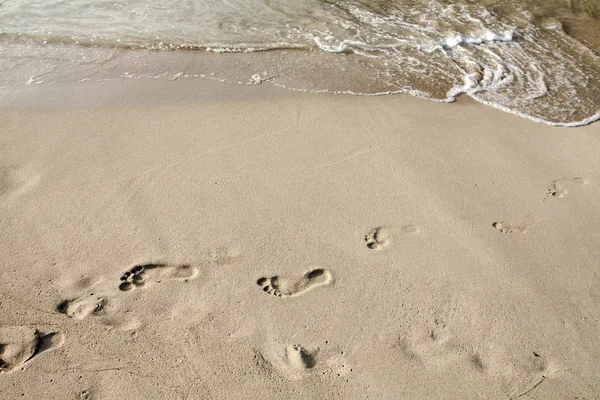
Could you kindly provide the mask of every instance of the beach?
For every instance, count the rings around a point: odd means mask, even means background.
[[[0,93],[0,257],[0,391],[5,399],[593,399],[600,397],[600,227],[598,223],[600,186],[600,124],[576,128],[552,127],[480,104],[462,95],[454,104],[438,103],[404,95],[358,96],[296,92],[269,84],[239,85],[208,80],[128,80],[5,89]]]

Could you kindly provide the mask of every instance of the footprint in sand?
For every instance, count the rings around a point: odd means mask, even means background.
[[[89,297],[85,297],[65,300],[58,304],[57,311],[72,318],[81,320],[91,316],[97,316],[103,314],[108,304],[108,300],[107,297],[96,295],[92,293]]]
[[[319,349],[312,349],[310,350],[300,345],[296,344],[286,348],[286,359],[288,366],[295,369],[300,371],[314,368],[316,364],[316,357]]]
[[[421,363],[429,367],[440,368],[445,368],[455,365],[462,364],[475,370],[481,373],[487,367],[482,359],[480,354],[467,346],[454,339],[450,333],[444,320],[436,318],[430,328],[423,332],[413,332],[410,338],[399,339],[396,345],[409,360]]]
[[[383,227],[379,227],[372,230],[365,236],[365,240],[369,249],[376,250],[380,250],[389,244],[390,239],[390,233],[388,229]]]
[[[266,277],[262,277],[257,280],[257,285],[261,286],[264,291],[278,297],[293,297],[304,293],[317,287],[331,284],[333,280],[331,273],[325,269],[318,268],[310,271],[303,275],[299,280],[295,281],[289,280],[278,276]]]
[[[399,339],[394,345],[408,362],[413,362],[430,368],[450,371],[457,368],[469,369],[476,373],[482,373],[503,380],[513,386],[516,377],[521,382],[515,390],[522,387],[524,382],[535,382],[540,377],[547,376],[549,372],[559,371],[561,369],[556,363],[548,361],[545,356],[535,351],[512,353],[500,343],[471,343],[463,341],[460,337],[460,333],[456,336],[451,333],[444,318],[435,318],[429,329],[416,329]]]
[[[102,296],[92,293],[88,296],[84,296],[77,298],[64,300],[57,305],[56,310],[61,313],[73,319],[82,320],[92,317],[102,324],[122,330],[130,330],[138,328],[140,325],[136,318],[123,318],[123,315],[115,315],[115,306],[112,302],[116,299],[109,300],[109,296]]]
[[[332,378],[334,379],[346,376],[349,373],[353,372],[353,368],[349,365],[343,351],[330,348],[325,340],[326,348],[301,346],[300,344],[288,345],[283,347],[278,344],[268,346],[261,350],[256,349],[256,353],[254,359],[256,365],[270,372],[273,372],[286,379],[294,381],[298,380],[311,376],[318,376],[324,378]]]
[[[567,194],[570,188],[579,185],[584,185],[588,182],[582,178],[578,177],[576,178],[557,180],[553,181],[551,185],[548,188],[544,200],[546,200],[551,197],[562,197]]]
[[[46,333],[27,327],[19,326],[0,328],[0,373],[9,372],[17,369],[35,357],[44,352],[56,349],[64,344],[64,336],[60,333],[54,332]]]
[[[372,229],[369,233],[365,235],[365,241],[369,249],[374,250],[381,250],[387,246],[391,242],[392,230],[388,227],[379,227]],[[403,225],[400,230],[402,234],[416,234],[420,231],[415,225],[409,224],[407,225]]]
[[[488,367],[486,360],[483,359],[480,353],[466,346],[456,342],[453,338],[446,337],[441,338],[431,334],[418,338],[414,338],[407,340],[399,340],[396,345],[410,362],[416,362],[430,368],[437,368],[441,369],[448,368],[459,365],[469,368],[476,372],[485,372]]]
[[[513,225],[503,222],[495,222],[491,225],[501,233],[506,234],[522,234],[527,232],[527,227],[525,226],[519,226]]]
[[[118,288],[122,291],[129,291],[144,286],[159,283],[163,281],[178,280],[186,281],[196,276],[198,272],[197,269],[187,265],[150,264],[136,265],[120,277],[121,283]]]

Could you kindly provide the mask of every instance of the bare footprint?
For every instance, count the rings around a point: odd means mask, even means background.
[[[256,349],[256,354],[254,358],[256,365],[271,373],[275,373],[283,378],[294,381],[303,379],[312,376],[317,376],[321,378],[331,378],[336,379],[344,377],[349,373],[353,372],[353,368],[349,364],[346,356],[343,351],[330,347],[326,340],[324,348],[312,346],[309,347],[298,344],[280,346],[280,344],[271,344],[266,346],[262,349]]]
[[[308,349],[298,344],[286,347],[286,359],[288,366],[300,371],[314,368],[317,361],[316,357],[319,349]]]
[[[483,372],[487,367],[480,354],[467,346],[454,339],[450,333],[444,320],[435,318],[432,326],[428,330],[420,332],[413,332],[410,337],[399,339],[396,345],[407,358],[412,361],[421,363],[429,367],[440,368],[446,368],[460,364],[473,369],[479,372]]]
[[[333,280],[331,273],[325,269],[318,268],[310,271],[305,274],[298,281],[293,281],[276,276],[268,277],[263,277],[257,280],[257,284],[266,292],[278,297],[293,297],[304,293],[310,290],[320,286],[331,284]]]
[[[500,232],[504,234],[522,234],[527,232],[527,228],[526,226],[522,226],[510,225],[506,223],[499,222],[495,222],[491,225],[495,228]]]
[[[390,240],[390,233],[388,229],[383,227],[379,227],[372,230],[365,236],[365,240],[369,249],[376,250],[380,250],[384,247],[388,245]]]
[[[186,281],[196,276],[198,272],[197,269],[187,265],[150,264],[144,264],[135,266],[121,276],[120,280],[122,281],[118,288],[122,291],[130,291],[136,288],[165,281],[174,280],[181,280]]]
[[[55,332],[49,333],[43,333],[37,330],[27,327],[19,326],[0,328],[0,373],[13,371],[43,352],[55,349],[61,346],[64,342],[64,336],[60,333]]]
[[[58,304],[57,311],[72,318],[80,320],[92,316],[102,315],[108,303],[108,299],[102,296],[91,294],[90,296],[65,300]]]
[[[93,318],[95,322],[123,330],[135,329],[139,324],[135,319],[130,316],[125,317],[120,313],[115,313],[119,306],[118,300],[114,295],[103,290],[100,294],[95,287],[102,280],[97,278],[92,277],[80,276],[75,282],[69,277],[65,277],[64,280],[71,288],[79,292],[79,297],[74,296],[65,299],[56,305],[56,311],[76,320],[83,320],[89,318]]]
[[[567,194],[569,189],[574,186],[579,185],[584,185],[588,182],[582,178],[578,177],[576,178],[557,180],[553,181],[551,185],[548,188],[544,200],[546,200],[551,197],[562,197]]]

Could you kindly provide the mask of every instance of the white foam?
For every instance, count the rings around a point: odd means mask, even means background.
[[[466,37],[459,34],[449,36],[433,45],[426,45],[422,47],[425,49],[430,49],[430,51],[441,47],[446,48],[453,48],[460,45],[475,45],[492,42],[511,42],[514,38],[514,31],[506,31],[502,34],[498,34],[492,31],[488,30],[479,35],[471,37]]]
[[[222,81],[258,84],[276,77],[292,87],[295,78],[311,91],[372,95],[405,93],[438,101],[452,101],[457,95],[466,94],[486,104],[550,125],[577,126],[597,120],[597,115],[573,122],[568,120],[594,113],[599,104],[597,82],[589,78],[600,75],[600,61],[594,51],[565,34],[559,20],[534,18],[519,4],[507,4],[508,12],[496,13],[481,0],[458,5],[451,2],[415,2],[411,0],[393,0],[382,6],[355,0],[330,3],[318,0],[232,0],[224,3],[207,0],[189,0],[189,8],[173,6],[165,0],[154,0],[155,7],[148,7],[145,0],[116,0],[105,7],[102,15],[88,5],[94,0],[52,3],[53,19],[42,24],[38,17],[50,3],[33,0],[5,0],[0,18],[2,29],[0,86],[42,84],[67,81],[68,73],[73,72],[73,81],[97,80],[106,78],[103,67],[124,79],[178,79],[210,75]],[[215,53],[252,53],[276,50],[301,50],[306,56],[306,63],[297,59],[288,65],[269,65],[271,57],[249,56],[255,71],[265,71],[249,77],[249,73],[236,66],[220,69],[220,62],[177,64],[168,60],[163,65],[144,59],[144,49],[163,54],[200,50]],[[133,69],[124,73],[113,60],[124,55],[135,61]],[[108,17],[111,21],[110,30],[104,25]],[[344,71],[330,78],[338,67]],[[172,12],[164,14],[165,6]]]
[[[566,122],[558,122],[552,121],[542,118],[533,116],[517,110],[512,108],[507,107],[500,104],[489,101],[484,100],[480,98],[475,95],[470,95],[473,99],[479,102],[487,105],[515,115],[529,119],[536,122],[551,126],[558,127],[578,127],[588,125],[597,121],[600,120],[600,109],[594,114],[580,121]]]

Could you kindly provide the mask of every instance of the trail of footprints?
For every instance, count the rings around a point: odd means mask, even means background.
[[[118,290],[122,292],[129,292],[136,289],[145,288],[161,283],[176,282],[186,282],[196,277],[199,272],[197,268],[186,264],[181,265],[164,263],[147,263],[143,264],[137,264],[130,268],[121,275]],[[88,295],[63,300],[56,307],[57,311],[74,319],[82,320],[91,316],[104,316],[109,307],[111,295],[105,294],[98,294],[93,292]],[[220,267],[234,262],[240,256],[235,250],[224,247],[209,250],[210,263]]]
[[[26,327],[0,327],[0,374],[18,369],[40,354],[60,347],[64,342],[64,336],[57,332],[46,333]],[[431,331],[429,338],[416,341],[402,341],[397,344],[410,359],[442,366],[464,359],[476,369],[481,371],[491,365],[477,353],[471,353],[464,348],[456,346],[436,323],[436,327]],[[123,293],[169,281],[188,281],[198,275],[198,270],[190,265],[173,265],[162,263],[137,264],[122,274],[118,288]],[[281,277],[277,275],[261,277],[255,282],[263,291],[276,297],[295,297],[317,288],[333,284],[333,277],[329,269],[315,268],[296,279]],[[99,316],[104,315],[109,304],[109,296],[92,293],[90,295],[61,301],[57,306],[57,311],[73,319],[82,320],[91,316]],[[313,369],[317,364],[319,349],[308,349],[300,345],[293,345],[286,348],[283,364],[285,369],[296,371],[307,371]],[[386,227],[376,227],[365,235],[366,246],[371,250],[382,250],[391,243],[391,230]],[[584,178],[574,178],[554,181],[548,188],[544,200],[553,197],[564,197],[573,186],[588,184]],[[512,224],[498,221],[491,225],[502,234],[521,234],[527,232],[527,226]],[[2,176],[0,187],[0,194],[6,190],[6,171],[0,171]],[[401,228],[404,233],[415,233],[419,230],[412,225],[406,225]],[[536,371],[546,369],[542,359],[542,364],[537,363]],[[223,265],[230,263],[233,259],[227,258]]]
[[[175,281],[181,281],[185,282],[197,276],[199,270],[189,265],[173,265],[162,263],[137,264],[122,274],[118,288],[122,292],[129,292],[140,288],[144,288],[164,282]],[[333,282],[333,276],[329,270],[321,268],[315,268],[306,273],[298,279],[283,278],[276,275],[268,277],[261,277],[256,282],[264,291],[277,297],[294,297],[319,287],[329,285]],[[81,320],[91,317],[105,315],[110,303],[110,296],[105,294],[92,293],[88,295],[75,298],[65,299],[56,306],[57,311],[74,319]]]
[[[545,196],[543,200],[545,201],[553,197],[560,198],[565,196],[573,187],[585,185],[588,183],[587,179],[577,177],[575,178],[556,180],[551,183],[547,188]],[[528,227],[522,224],[517,225],[506,221],[497,221],[492,224],[492,226],[501,233],[510,235],[527,233]]]
[[[513,391],[523,391],[523,384],[560,371],[555,363],[533,349],[530,353],[507,354],[501,346],[483,346],[477,349],[467,343],[463,343],[452,335],[443,319],[436,318],[427,330],[416,329],[400,338],[393,347],[398,350],[407,361],[415,363],[430,369],[462,368],[471,370],[475,373],[483,373],[495,376],[511,385]],[[519,377],[518,381],[513,379]]]
[[[128,292],[163,282],[176,281],[187,281],[197,276],[199,270],[189,265],[172,265],[161,263],[149,263],[134,266],[121,275],[118,289],[122,292]],[[328,285],[333,282],[333,276],[328,269],[317,268],[309,271],[297,280],[277,276],[263,277],[258,279],[256,283],[266,292],[277,297],[295,297],[318,287]],[[87,296],[65,299],[56,306],[57,311],[73,319],[82,320],[89,317],[105,315],[110,302],[109,295],[92,293]]]
[[[163,282],[176,281],[187,281],[195,277],[198,273],[197,269],[188,265],[172,265],[160,263],[139,264],[126,271],[120,278],[120,283],[117,288],[124,293],[136,289],[146,287]],[[110,295],[91,293],[87,296],[83,296],[64,300],[57,305],[57,311],[73,319],[82,320],[91,316],[102,316],[106,314],[106,310],[110,304]]]

